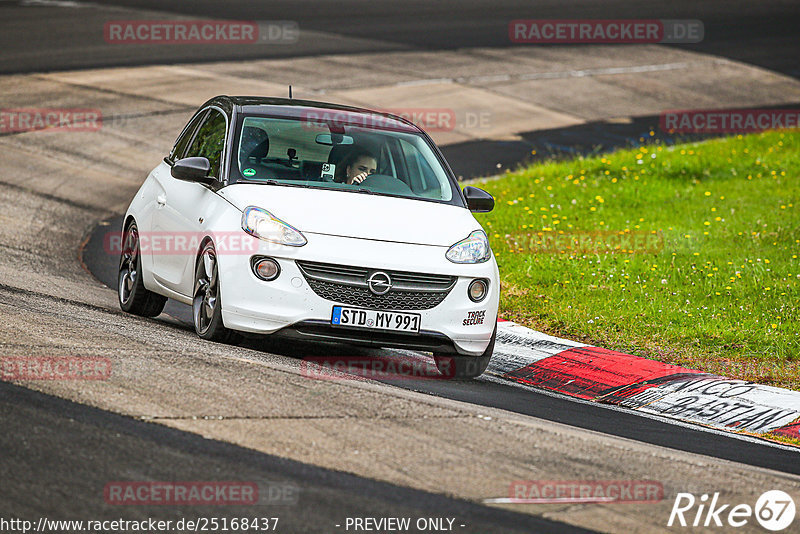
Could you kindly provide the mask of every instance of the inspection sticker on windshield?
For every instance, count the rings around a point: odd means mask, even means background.
[[[340,306],[334,306],[332,313],[331,324],[338,326],[346,326],[373,329],[397,331],[419,333],[421,319],[419,314],[359,309]]]
[[[243,175],[249,177],[255,176],[256,172],[254,169],[251,168],[247,168],[243,170]]]

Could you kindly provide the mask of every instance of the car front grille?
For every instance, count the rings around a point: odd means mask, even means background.
[[[373,269],[361,267],[338,265],[304,261],[296,261],[298,266],[312,290],[320,297],[337,303],[371,309],[398,310],[420,310],[431,309],[443,301],[455,285],[456,277],[451,276]],[[382,295],[375,294],[369,289],[368,280],[374,273],[384,273],[390,277],[392,285],[390,290]]]

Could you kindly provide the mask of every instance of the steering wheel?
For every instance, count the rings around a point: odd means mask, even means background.
[[[411,188],[403,181],[395,177],[379,174],[372,174],[367,177],[359,184],[353,184],[360,186],[365,186],[382,192],[402,194],[414,194]]]

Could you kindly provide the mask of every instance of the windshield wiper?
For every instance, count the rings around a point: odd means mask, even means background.
[[[260,184],[273,185],[295,187],[301,187],[306,188],[313,187],[306,184],[295,183],[287,182],[280,182],[276,180],[272,179],[268,179],[264,180],[252,181],[249,183],[256,183]]]
[[[337,191],[354,192],[373,195],[380,194],[375,191],[364,187],[358,188],[347,188],[329,187],[306,184],[307,183],[296,183],[283,181],[279,181],[274,179],[265,179],[263,180],[256,180],[241,182],[239,183],[250,183],[283,186],[309,188],[316,189]]]

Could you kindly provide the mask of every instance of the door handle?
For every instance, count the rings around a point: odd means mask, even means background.
[[[158,195],[156,199],[157,203],[161,206],[164,206],[166,203],[166,195]]]

